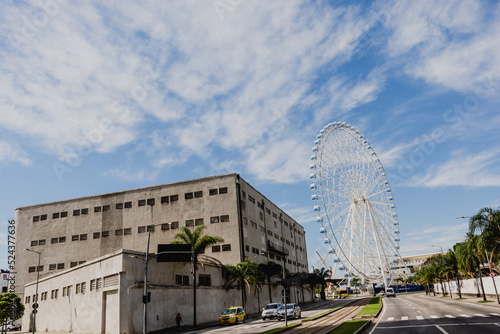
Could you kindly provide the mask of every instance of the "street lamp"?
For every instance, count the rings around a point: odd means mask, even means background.
[[[33,301],[33,320],[32,333],[35,334],[36,328],[36,317],[38,305],[38,288],[39,280],[40,264],[41,252],[25,248],[24,250],[29,252],[33,252],[37,254],[39,254],[38,255],[37,278],[36,283],[35,301]]]
[[[437,247],[435,248],[439,247],[441,251],[441,254],[443,254],[443,251],[442,246],[436,245],[431,245],[431,247]]]

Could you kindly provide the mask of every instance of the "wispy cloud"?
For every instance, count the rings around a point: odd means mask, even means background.
[[[0,141],[0,163],[16,163],[26,167],[32,165],[32,160],[28,156],[28,154],[24,151],[16,144],[3,141]]]

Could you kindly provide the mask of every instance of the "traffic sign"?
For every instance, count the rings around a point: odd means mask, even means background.
[[[37,309],[39,305],[37,304],[39,303],[35,303],[32,305],[33,309]]]
[[[489,276],[490,274],[490,277],[494,277],[497,275],[493,272],[490,272]]]

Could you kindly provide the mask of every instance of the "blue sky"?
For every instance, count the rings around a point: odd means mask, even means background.
[[[317,133],[328,123],[338,121],[349,123],[363,133],[376,151],[390,178],[400,222],[402,255],[435,253],[437,244],[445,249],[464,239],[468,220],[457,220],[456,216],[470,216],[485,206],[500,206],[500,21],[500,5],[495,1],[249,1],[231,0],[197,1],[91,1],[77,2],[49,0],[38,2],[4,1],[0,4],[0,201],[0,268],[7,268],[7,225],[18,207],[233,172],[237,172],[271,200],[281,206],[306,228],[310,267],[320,264],[316,251],[324,255],[309,188],[309,157]]]

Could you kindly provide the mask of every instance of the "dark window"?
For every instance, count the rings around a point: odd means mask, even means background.
[[[53,213],[52,218],[55,219],[59,218],[60,217],[60,213]]]
[[[56,264],[49,264],[49,270],[56,270]]]
[[[87,234],[81,234],[80,236],[80,240],[87,240]]]
[[[119,229],[115,230],[115,236],[122,236],[123,234],[123,229]]]
[[[186,200],[191,199],[193,199],[193,193],[191,192],[187,193],[185,193],[185,198]]]
[[[151,206],[155,205],[155,199],[153,198],[149,198],[151,199],[147,199],[147,205],[151,205]]]
[[[210,220],[211,223],[219,223],[219,217],[217,216],[213,217],[211,217]]]
[[[43,221],[43,220],[47,220],[47,214],[44,214],[40,216],[40,220]]]
[[[171,229],[178,229],[179,227],[179,222],[172,222],[171,225]]]
[[[34,247],[32,246],[37,246],[38,245],[38,241],[36,239],[35,241],[31,241],[31,246]]]
[[[79,264],[83,264],[87,261],[84,260],[83,261],[79,261]]]
[[[222,247],[222,251],[231,251],[231,244],[223,244]]]
[[[269,254],[270,259],[274,259],[275,257],[276,256],[272,253]]]
[[[219,245],[215,245],[213,246],[212,247],[212,252],[220,252],[221,250],[221,246]]]
[[[245,191],[242,191],[242,198],[245,199],[246,198],[246,194]]]
[[[250,245],[245,245],[245,249],[248,253],[250,251],[249,246]]]
[[[66,242],[66,237],[59,237],[59,243],[63,243]]]
[[[248,200],[254,204],[255,204],[255,200],[252,196],[248,195]]]
[[[97,212],[101,212],[101,206],[96,206],[98,207],[94,207],[94,212],[96,213]]]
[[[147,227],[147,231],[150,232],[154,232],[155,230],[155,225],[150,225],[148,226]]]
[[[200,274],[198,278],[198,285],[201,286],[211,286],[211,276],[209,275],[204,274]]]
[[[124,205],[125,208],[132,208],[132,203],[130,200],[129,202],[125,202]]]
[[[44,245],[45,245],[46,241],[47,240],[43,239],[38,241],[38,245],[41,245],[39,246]]]
[[[164,196],[162,197],[161,198],[161,203],[169,203],[169,196]]]
[[[80,215],[80,211],[78,208],[77,210],[73,210],[73,216],[79,216]]]
[[[102,209],[103,209],[103,213],[104,212],[110,211],[110,205],[104,205]]]
[[[132,229],[130,228],[125,228],[124,231],[124,235],[131,235],[132,233]]]
[[[81,209],[81,214],[88,214],[88,208],[83,208],[85,209]]]
[[[68,212],[66,210],[65,212],[61,212],[60,217],[63,218],[67,217]]]
[[[177,285],[180,285],[189,286],[189,276],[185,275],[175,275],[175,280]]]
[[[203,192],[201,191],[196,191],[195,193],[194,191],[194,196],[195,198],[199,198],[203,196]]]
[[[210,189],[209,191],[209,195],[211,196],[219,194],[218,193],[218,189]]]
[[[273,212],[272,214],[273,218],[277,218],[277,214]]]
[[[118,210],[123,209],[123,203],[116,203],[115,208],[116,209]]]
[[[33,216],[33,222],[38,222],[40,220],[40,216]]]
[[[227,187],[221,187],[223,188],[219,188],[219,194],[226,194],[228,191]]]
[[[29,266],[28,272],[31,273],[36,271],[36,267],[34,266],[30,267]]]
[[[195,219],[195,225],[197,226],[204,225],[204,219],[202,218],[197,218],[199,219]]]
[[[169,225],[167,222],[166,224],[162,224],[161,226],[161,230],[164,231],[169,230]]]
[[[102,231],[102,235],[101,233],[102,238],[109,237],[109,231]]]
[[[229,215],[224,215],[220,217],[220,221],[223,222],[229,222]]]
[[[139,226],[138,229],[138,233],[144,233],[146,231],[146,227],[144,226]]]
[[[57,237],[55,238],[51,238],[51,244],[54,244],[58,243],[58,238]]]
[[[78,262],[70,262],[70,268],[74,267],[78,265]]]
[[[64,269],[65,265],[64,263],[58,263],[57,265],[57,269]]]
[[[171,195],[170,198],[170,202],[178,201],[178,195]]]
[[[192,220],[186,220],[185,222],[185,226],[188,227],[194,226],[194,220],[190,219]]]
[[[97,239],[100,238],[100,232],[94,232],[93,235],[93,239]]]
[[[79,235],[73,235],[72,237],[72,241],[78,241],[79,239]]]
[[[139,200],[138,202],[138,206],[145,206],[146,204],[146,200]]]

